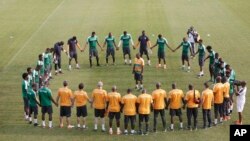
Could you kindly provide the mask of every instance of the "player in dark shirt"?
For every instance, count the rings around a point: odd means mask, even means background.
[[[59,73],[62,73],[61,66],[61,51],[64,51],[63,47],[64,43],[65,42],[61,41],[54,44],[54,50],[53,55],[55,67],[55,73],[57,76],[58,70],[59,67]]]
[[[145,54],[147,58],[148,62],[148,65],[152,65],[151,64],[148,51],[147,49],[149,45],[150,48],[151,44],[149,38],[145,35],[145,31],[143,29],[142,34],[143,35],[140,35],[138,39],[138,43],[136,45],[137,48],[140,43],[139,53],[140,51],[140,54],[141,58],[143,54]]]
[[[80,68],[78,62],[77,58],[77,54],[76,47],[78,47],[82,52],[82,49],[81,49],[76,37],[77,36],[74,36],[68,40],[68,49],[67,49],[69,60],[69,70],[71,70],[71,61],[74,57],[76,64],[76,68],[78,69]]]

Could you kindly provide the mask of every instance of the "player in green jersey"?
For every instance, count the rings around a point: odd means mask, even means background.
[[[52,55],[50,49],[51,48],[46,48],[44,55],[43,53],[44,59],[44,66],[46,79],[50,79],[52,76],[51,72],[52,66]]]
[[[90,35],[87,39],[87,41],[83,50],[83,52],[86,48],[88,44],[89,46],[89,57],[90,67],[92,67],[92,57],[96,57],[97,65],[98,66],[100,66],[99,62],[99,58],[98,53],[96,46],[98,45],[101,49],[103,52],[103,49],[100,45],[98,41],[98,37],[97,37],[95,32],[92,32],[91,37]]]
[[[203,41],[201,38],[198,42],[198,49],[196,53],[195,52],[194,57],[197,53],[199,57],[198,58],[199,65],[200,69],[200,71],[198,75],[198,77],[204,76],[204,72],[203,69],[204,65],[205,55],[206,54],[205,51],[205,44],[204,46]]]
[[[114,66],[115,64],[115,48],[118,49],[118,47],[116,45],[114,35],[113,37],[111,31],[105,39],[103,46],[103,49],[107,44],[106,57],[106,65],[108,65],[108,58],[111,54],[112,57],[113,63]]]
[[[33,84],[36,84],[36,89],[38,90],[40,87],[40,72],[39,74],[40,67],[38,64],[36,67],[32,72],[32,76]]]
[[[158,67],[161,67],[161,60],[163,60],[164,64],[164,69],[166,69],[166,64],[165,49],[165,44],[172,52],[173,50],[168,44],[168,42],[166,38],[162,37],[161,33],[160,35],[159,33],[158,38],[156,42],[156,44],[149,48],[152,49],[158,45]]]
[[[214,70],[215,56],[215,52],[213,51],[211,46],[207,46],[206,48],[209,54],[205,59],[204,61],[208,60],[207,59],[211,60],[209,62],[209,67],[210,77],[210,81],[213,82],[213,79],[212,81],[214,74]]]
[[[38,109],[37,105],[41,106],[37,99],[36,98],[36,91],[37,93],[36,85],[34,84],[32,84],[32,89],[30,89],[28,93],[29,105],[29,123],[32,124],[32,115],[34,112],[34,122],[33,120],[34,126],[38,126],[37,117],[38,113]]]
[[[185,36],[183,39],[183,42],[175,49],[172,51],[174,52],[180,48],[181,46],[182,48],[182,69],[185,70],[185,62],[186,60],[188,65],[187,72],[190,72],[190,68],[189,57],[189,49],[191,53],[192,53],[191,46],[191,45],[187,40]],[[194,54],[190,54],[192,55]]]
[[[130,44],[131,43],[133,47],[134,48],[135,48],[134,43],[132,39],[132,36],[131,35],[126,32],[128,31],[124,31],[120,38],[120,41],[118,45],[119,48],[122,43],[123,56],[125,64],[127,64],[127,60],[125,56],[128,55],[129,57],[129,64],[132,65],[131,57]]]
[[[40,66],[39,75],[40,73],[40,82],[44,81],[45,69],[44,62],[43,58],[44,59],[42,54],[39,54],[37,64],[38,65]]]
[[[28,78],[28,83],[29,87],[27,88],[32,89],[33,80],[32,73],[32,68],[30,67],[27,68]]]
[[[23,73],[22,75],[22,79],[23,78],[21,87],[22,89],[22,96],[24,103],[24,116],[25,120],[28,120],[29,110],[29,103],[28,96],[27,98],[29,84],[28,83],[28,73]]]
[[[227,64],[225,68],[226,68],[226,76],[228,79],[229,85],[230,83],[230,88],[229,92],[230,96],[230,102],[229,113],[231,114],[233,110],[233,104],[234,102],[233,97],[235,93],[234,86],[237,81],[236,79],[236,75],[235,71],[231,68],[229,64]]]
[[[44,128],[46,127],[45,122],[45,114],[48,113],[49,115],[49,128],[52,128],[52,115],[53,111],[52,106],[52,101],[57,107],[58,105],[58,103],[56,103],[52,96],[51,90],[47,87],[47,82],[43,82],[41,87],[38,92],[39,100],[42,107],[42,127]]]

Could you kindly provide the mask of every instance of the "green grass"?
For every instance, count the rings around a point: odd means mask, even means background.
[[[55,128],[51,130],[38,128],[29,125],[23,121],[23,105],[21,97],[21,74],[25,71],[28,66],[34,67],[38,54],[43,52],[48,47],[52,47],[55,42],[61,40],[67,41],[67,39],[73,35],[77,36],[82,46],[91,31],[96,31],[101,43],[110,30],[115,36],[117,41],[121,33],[126,30],[133,35],[134,42],[140,34],[141,30],[145,29],[153,44],[157,38],[150,35],[162,33],[168,39],[170,46],[175,47],[179,44],[181,40],[186,34],[186,30],[190,25],[194,25],[201,35],[206,45],[212,45],[215,50],[220,53],[224,60],[231,65],[237,74],[237,79],[250,82],[249,71],[249,63],[248,56],[250,51],[249,47],[250,31],[250,19],[249,12],[250,3],[246,0],[237,1],[235,0],[211,0],[207,1],[197,0],[142,0],[138,1],[132,0],[107,0],[103,1],[93,0],[55,0],[51,1],[47,0],[0,0],[0,38],[1,42],[0,63],[0,136],[1,140],[70,140],[168,140],[202,140],[206,141],[219,140],[229,140],[229,125],[238,117],[235,110],[231,121],[227,122],[220,126],[207,130],[199,130],[196,132],[180,131],[164,133],[152,134],[146,137],[140,136],[110,136],[104,133],[90,131],[93,127],[93,110],[89,108],[88,125],[90,129],[88,131],[60,129],[57,126],[59,122],[59,109],[54,107],[53,121]],[[65,74],[56,77],[52,81],[50,87],[55,98],[58,87],[61,87],[63,80],[69,80],[71,90],[76,90],[79,82],[84,82],[89,96],[96,83],[100,80],[104,81],[104,88],[109,91],[112,85],[117,84],[120,94],[124,95],[127,88],[134,87],[133,77],[131,73],[131,67],[123,65],[123,60],[121,55],[121,51],[116,53],[117,62],[117,66],[94,68],[90,69],[88,63],[87,52],[79,53],[80,70],[67,71],[67,58],[63,55],[63,67]],[[145,67],[145,86],[150,93],[154,88],[154,83],[158,81],[162,82],[163,88],[169,91],[172,82],[176,81],[179,87],[185,91],[187,90],[187,84],[192,83],[197,89],[202,90],[202,83],[209,79],[208,73],[207,62],[205,69],[205,77],[198,80],[195,76],[198,71],[198,63],[197,59],[191,61],[192,72],[188,73],[180,71],[180,50],[176,53],[172,53],[167,49],[167,70],[159,69],[155,69],[156,61],[156,48],[151,57],[152,67]],[[249,125],[250,119],[249,104],[247,100],[244,111],[244,123]],[[105,63],[105,52],[100,52],[101,64]],[[76,123],[75,110],[73,108],[72,119],[72,123]],[[199,126],[203,125],[202,124],[201,110],[199,116]],[[184,111],[184,125],[186,125],[186,117]],[[170,120],[167,113],[167,125]],[[132,51],[133,57],[137,51]],[[138,91],[134,91],[134,94],[138,95]],[[205,36],[208,34],[212,35],[209,37]]]

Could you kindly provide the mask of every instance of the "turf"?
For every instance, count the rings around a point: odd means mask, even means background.
[[[132,34],[135,42],[143,28],[147,33],[153,44],[156,40],[156,35],[160,33],[167,38],[171,47],[175,48],[186,34],[187,29],[191,24],[198,30],[206,45],[212,45],[215,50],[220,53],[224,60],[231,65],[236,72],[238,80],[245,80],[250,82],[249,73],[249,58],[250,20],[249,11],[250,3],[246,0],[237,1],[235,0],[211,0],[207,1],[197,0],[142,0],[138,1],[132,0],[107,0],[103,1],[93,0],[55,0],[51,1],[47,0],[0,0],[0,32],[1,48],[0,57],[0,103],[0,136],[1,140],[74,140],[188,140],[202,140],[206,141],[219,140],[229,140],[229,125],[238,118],[235,110],[233,114],[232,120],[221,125],[208,130],[203,130],[199,129],[197,132],[181,131],[154,134],[152,133],[148,136],[110,136],[105,133],[97,132],[92,132],[93,124],[93,110],[89,108],[88,124],[89,130],[85,131],[75,129],[71,130],[63,129],[58,128],[59,109],[54,107],[53,123],[56,127],[51,130],[47,129],[35,128],[23,121],[23,112],[21,94],[21,74],[25,71],[28,66],[34,67],[38,54],[43,52],[48,47],[52,47],[55,42],[61,40],[66,41],[71,36],[76,35],[82,46],[92,31],[96,31],[101,44],[109,31],[115,35],[117,43],[121,33],[125,30]],[[51,82],[50,88],[52,89],[53,97],[56,97],[57,89],[62,86],[62,80],[69,80],[71,90],[76,90],[79,82],[84,82],[89,95],[99,79],[104,82],[104,89],[110,91],[112,85],[117,84],[120,94],[124,95],[127,88],[133,88],[134,84],[131,67],[123,65],[123,61],[120,49],[116,54],[117,61],[116,66],[107,66],[89,68],[87,52],[79,53],[80,70],[67,71],[67,58],[65,54],[62,58],[64,74],[56,77]],[[146,66],[144,77],[145,82],[144,86],[150,93],[154,88],[155,82],[159,81],[163,83],[163,88],[169,91],[171,83],[175,81],[182,90],[187,91],[187,84],[192,83],[200,92],[203,88],[201,84],[209,79],[208,73],[207,62],[205,69],[205,77],[198,79],[195,77],[198,72],[198,62],[197,58],[191,61],[192,72],[188,73],[181,71],[180,66],[180,50],[174,53],[167,49],[167,70],[159,69],[155,69],[156,61],[156,49],[154,49],[151,58],[152,66]],[[244,123],[249,125],[250,121],[249,104],[247,100],[244,111]],[[101,64],[105,64],[105,52],[99,51],[101,60]],[[73,109],[72,117],[72,121],[75,125],[75,109]],[[199,126],[202,127],[201,110],[199,116]],[[139,50],[132,50],[133,56]],[[167,125],[170,120],[167,113]],[[132,93],[139,95],[138,90]],[[184,119],[186,126],[186,116]],[[210,37],[206,36],[210,33]]]

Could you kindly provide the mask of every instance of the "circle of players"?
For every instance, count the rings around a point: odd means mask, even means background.
[[[214,127],[219,123],[229,120],[233,109],[233,96],[237,95],[237,110],[239,114],[239,120],[236,121],[236,124],[242,124],[242,113],[245,103],[246,81],[236,81],[234,70],[230,68],[230,65],[223,61],[219,54],[212,50],[211,46],[205,47],[198,34],[191,26],[187,33],[188,37],[184,37],[182,42],[176,49],[172,49],[168,44],[166,38],[159,34],[155,45],[152,46],[146,33],[142,30],[142,34],[138,39],[138,43],[134,45],[131,35],[124,31],[123,35],[121,35],[119,44],[116,47],[115,39],[110,32],[101,48],[94,31],[88,38],[84,48],[81,48],[75,36],[68,40],[68,49],[63,48],[64,42],[62,41],[55,43],[54,48],[47,48],[45,53],[39,55],[36,67],[35,69],[27,68],[27,73],[23,73],[22,92],[24,103],[25,118],[30,124],[34,123],[34,126],[40,126],[37,120],[38,110],[38,106],[42,107],[42,127],[46,128],[45,119],[45,114],[48,113],[49,117],[49,128],[52,128],[52,112],[53,114],[52,104],[53,102],[56,106],[60,105],[60,127],[63,128],[63,117],[66,117],[67,128],[73,128],[74,126],[70,124],[71,109],[75,104],[77,116],[77,127],[87,129],[86,122],[86,118],[88,114],[86,105],[88,101],[94,109],[95,120],[94,118],[94,131],[97,131],[99,117],[101,120],[101,130],[105,133],[105,115],[109,116],[109,134],[113,134],[112,124],[114,117],[116,120],[117,130],[116,134],[121,134],[120,123],[121,112],[124,114],[124,135],[129,134],[128,129],[129,122],[131,123],[130,134],[137,134],[147,135],[149,132],[149,121],[150,113],[153,112],[153,132],[157,132],[158,115],[160,114],[164,133],[168,129],[166,125],[165,110],[169,109],[169,113],[171,117],[171,121],[169,130],[174,131],[174,117],[179,116],[179,129],[183,129],[182,108],[187,110],[187,130],[197,130],[197,124],[198,108],[202,106],[203,120],[203,129],[211,128],[213,123]],[[158,45],[158,67],[162,66],[161,62],[163,59],[163,68],[166,69],[165,50],[165,45],[174,52],[182,46],[182,68],[188,72],[190,71],[189,56],[189,49],[193,59],[197,53],[200,70],[198,77],[204,76],[203,67],[205,60],[209,59],[209,70],[211,78],[210,82],[214,82],[214,86],[213,90],[209,89],[208,81],[204,83],[204,89],[201,94],[198,90],[195,90],[193,85],[188,84],[188,91],[185,96],[183,91],[177,88],[177,83],[172,83],[172,89],[169,93],[162,89],[160,83],[156,83],[156,88],[150,96],[142,86],[142,78],[138,80],[141,81],[141,93],[138,97],[132,94],[132,89],[127,89],[127,94],[122,97],[117,91],[117,87],[113,86],[109,94],[103,88],[103,82],[98,82],[97,88],[93,90],[91,98],[89,98],[87,92],[84,91],[84,83],[79,84],[79,89],[73,93],[68,87],[68,81],[63,81],[63,87],[58,90],[58,96],[54,101],[51,91],[48,87],[49,81],[52,77],[51,71],[53,62],[55,66],[55,74],[62,73],[61,66],[61,52],[64,51],[69,58],[69,70],[71,70],[71,60],[75,58],[76,68],[80,68],[78,64],[76,46],[83,52],[89,45],[89,57],[90,67],[92,67],[92,57],[96,57],[97,66],[100,66],[97,48],[97,44],[102,50],[107,45],[106,56],[106,63],[108,66],[108,58],[111,54],[113,62],[112,65],[115,65],[115,52],[122,44],[124,63],[132,65],[130,49],[130,42],[134,49],[140,45],[139,54],[137,54],[137,59],[142,59],[142,55],[145,54],[148,60],[148,65],[151,65],[149,55],[154,47]],[[139,129],[137,133],[135,130],[136,114],[139,114]],[[211,109],[214,105],[214,121],[212,124]],[[145,130],[142,130],[142,123],[145,122]],[[188,65],[187,70],[185,67],[185,61]],[[194,122],[192,127],[191,122],[192,117]],[[195,47],[198,43],[197,51],[195,51]],[[208,53],[206,58],[205,48]],[[35,116],[32,121],[32,114]],[[125,58],[128,54],[128,60]]]

